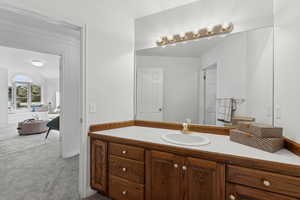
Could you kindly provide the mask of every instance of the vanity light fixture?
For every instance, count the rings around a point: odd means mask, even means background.
[[[210,28],[203,28],[198,30],[194,32],[193,31],[187,32],[184,34],[178,34],[172,35],[174,36],[169,39],[167,36],[162,37],[159,41],[156,42],[157,46],[161,46],[170,45],[181,42],[184,42],[192,40],[197,40],[201,38],[208,38],[213,36],[225,34],[230,33],[233,31],[234,27],[233,23],[228,23],[230,24],[223,24],[216,25]]]

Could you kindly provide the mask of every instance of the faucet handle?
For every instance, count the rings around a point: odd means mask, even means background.
[[[183,123],[182,126],[183,126],[183,130],[188,130],[188,123]]]

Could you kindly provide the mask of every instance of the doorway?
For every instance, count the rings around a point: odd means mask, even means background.
[[[3,18],[0,22],[0,45],[8,47],[44,53],[57,55],[61,57],[60,63],[62,80],[60,86],[63,95],[56,94],[60,102],[60,106],[62,110],[60,117],[61,146],[57,148],[51,148],[53,152],[46,148],[42,150],[38,149],[31,149],[30,152],[25,152],[16,159],[5,159],[0,165],[2,181],[0,181],[0,187],[5,189],[0,191],[2,197],[8,200],[24,198],[29,199],[52,199],[54,194],[59,199],[80,199],[79,192],[84,195],[86,187],[83,179],[86,177],[83,171],[85,166],[80,165],[82,170],[79,174],[79,158],[82,159],[81,164],[86,158],[79,157],[80,148],[85,149],[87,145],[85,141],[81,143],[81,139],[86,137],[82,132],[86,133],[85,122],[85,98],[84,94],[85,86],[85,72],[83,59],[84,59],[83,39],[84,35],[83,26],[78,26],[58,21],[21,9],[1,6],[0,11]],[[32,102],[28,97],[25,101],[26,105],[20,104],[21,106],[26,107],[28,102]],[[18,171],[6,166],[19,166]],[[70,186],[69,190],[60,190],[66,185]],[[36,159],[26,159],[39,157],[44,158],[40,162]],[[10,180],[10,177],[18,177],[19,181]],[[22,188],[22,190],[14,191],[15,188]],[[57,154],[58,149],[61,149],[61,153]],[[22,88],[28,88],[24,83]],[[13,174],[13,176],[7,176],[7,174]],[[11,185],[5,185],[9,181]]]
[[[203,69],[204,90],[203,100],[204,104],[204,119],[203,123],[209,125],[216,125],[216,105],[217,101],[216,97],[217,91],[217,64],[213,64]]]

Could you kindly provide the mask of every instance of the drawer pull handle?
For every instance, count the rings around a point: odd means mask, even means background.
[[[266,180],[263,180],[263,182],[264,186],[268,186],[267,187],[271,186],[271,185],[270,181]]]
[[[187,167],[186,166],[182,166],[182,170],[185,171],[187,170]]]
[[[122,154],[127,154],[127,152],[128,151],[124,150],[123,149]]]
[[[235,196],[231,194],[230,196],[229,194],[229,199],[232,200],[236,200],[236,197]]]
[[[125,189],[123,192],[122,190],[122,195],[127,195],[127,191]]]
[[[127,168],[122,168],[122,171],[125,172],[127,171]]]
[[[178,168],[178,164],[174,164],[174,168]]]

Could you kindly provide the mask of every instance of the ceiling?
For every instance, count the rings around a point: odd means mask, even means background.
[[[55,79],[59,78],[59,70],[60,56],[49,54],[40,53],[26,50],[11,48],[0,46],[0,68],[5,68],[12,71],[16,71],[25,72],[27,71],[36,74],[42,78],[47,79]],[[40,68],[38,67],[32,66],[31,61],[33,60],[40,60],[44,62],[44,66]]]
[[[42,16],[35,13],[25,11],[21,9],[16,9],[13,7],[8,7],[4,9],[0,7],[0,20],[2,23],[6,23],[13,24],[19,27],[28,28],[39,30],[41,31],[42,30],[53,34],[57,34],[61,36],[62,37],[66,35],[71,37],[77,40],[80,40],[81,36],[80,35],[80,28],[76,26],[62,22],[53,20],[47,17]],[[24,15],[26,15],[26,18],[24,18]]]
[[[129,0],[131,1],[126,1],[126,3],[134,17],[134,18],[138,18],[142,17],[156,13],[166,10],[170,9],[184,5],[197,1],[198,0]]]
[[[215,38],[197,40],[195,41],[190,41],[186,43],[177,43],[176,46],[168,46],[164,48],[162,47],[158,47],[146,49],[139,50],[135,53],[140,56],[158,56],[179,57],[199,57],[206,51],[214,47],[219,43],[225,40],[225,38],[223,37],[213,37]]]

